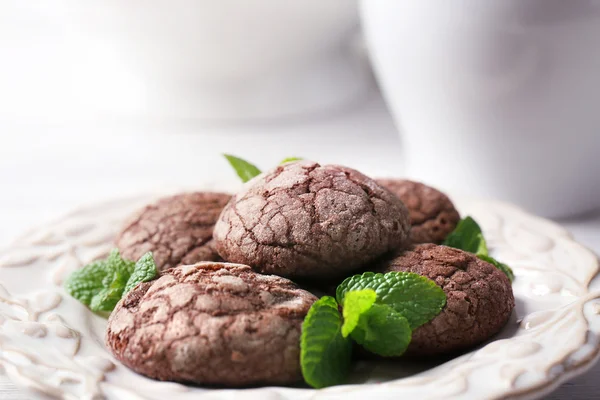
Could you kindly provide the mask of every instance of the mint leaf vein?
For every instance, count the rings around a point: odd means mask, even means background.
[[[407,349],[412,337],[412,331],[410,326],[408,320],[390,306],[379,304],[373,304],[369,309],[360,316],[360,320],[356,328],[352,332],[351,337],[359,344],[372,353],[387,357],[397,357],[402,355]]]
[[[398,272],[380,273],[366,272],[360,275],[355,275],[344,280],[338,287],[336,291],[336,298],[342,305],[348,292],[366,289],[373,289],[377,295],[376,303],[390,306],[407,319],[412,330],[428,322],[440,313],[446,303],[446,296],[443,290],[431,280],[418,274],[407,272]]]

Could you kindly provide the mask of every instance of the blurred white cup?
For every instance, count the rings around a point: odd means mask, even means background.
[[[95,1],[63,0],[67,5],[71,32],[79,45],[77,65],[81,65],[78,80],[84,85],[92,85],[89,91],[104,92],[96,105],[108,112],[123,110],[121,98],[137,105],[126,112],[216,120],[266,118],[293,116],[324,111],[354,100],[365,90],[369,80],[366,65],[349,47],[350,40],[356,35],[358,20],[356,1],[338,0],[318,1],[255,0],[251,1],[221,0],[109,0]]]
[[[362,0],[361,11],[368,46],[377,78],[402,135],[408,176],[464,194],[512,201],[542,215],[557,217],[585,212],[600,206],[600,0],[509,0],[497,1],[463,0],[448,1],[430,0],[408,1]]]

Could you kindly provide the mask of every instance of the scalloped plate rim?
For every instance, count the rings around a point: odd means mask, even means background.
[[[542,382],[535,386],[520,390],[514,390],[510,392],[506,392],[503,396],[507,395],[511,398],[524,399],[537,398],[553,391],[564,382],[584,373],[594,366],[600,358],[600,343],[596,343],[593,355],[572,369],[565,370],[553,379]],[[576,244],[596,258],[596,273],[589,279],[588,286],[598,277],[598,257],[593,251],[575,241],[572,234],[565,228],[554,222],[531,214],[522,208],[503,201],[476,199],[464,197],[451,197],[460,204],[464,202],[475,203],[483,203],[506,209],[521,214],[527,218],[532,219],[544,224],[548,224],[560,232],[563,237]],[[104,201],[100,203],[79,207],[61,217],[48,222],[45,226],[51,227],[71,218],[94,211],[107,206],[140,200],[151,201],[159,197],[182,191],[190,191],[194,188],[174,188],[169,190],[153,191],[149,193]],[[267,392],[271,389],[282,389],[289,393],[293,391],[302,393],[311,392],[310,398],[316,399],[330,395],[328,389],[316,391],[309,389],[300,389],[277,387],[265,387],[251,390],[256,391]],[[37,227],[29,230],[25,233],[17,237],[9,247],[4,249],[0,254],[25,245],[28,237],[44,227]],[[343,388],[365,395],[371,387],[380,385],[360,384],[339,386],[331,388],[333,392]],[[200,394],[218,394],[220,390],[208,391]],[[228,393],[233,389],[226,389]],[[3,361],[0,360],[0,367]]]

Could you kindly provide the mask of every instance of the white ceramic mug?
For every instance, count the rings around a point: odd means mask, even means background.
[[[78,15],[83,29],[99,35],[120,50],[122,55],[146,81],[147,98],[152,99],[147,108],[154,112],[214,120],[268,118],[303,115],[338,107],[360,95],[368,81],[360,63],[348,49],[348,43],[358,23],[356,1],[336,0],[325,2],[317,0],[302,1],[258,0],[247,2],[232,0],[157,0],[133,1],[105,0],[95,3],[86,2],[86,10],[98,8],[101,13],[82,13]]]
[[[72,102],[64,106],[73,114],[90,113],[100,115],[152,118],[180,118],[216,121],[268,119],[318,113],[341,107],[360,98],[371,82],[367,64],[351,50],[350,41],[358,35],[357,2],[344,0],[319,1],[261,0],[247,1],[225,0],[103,0],[99,1],[57,0],[50,2],[34,2],[24,8],[21,0],[7,0],[9,6],[0,5],[4,20],[16,21],[15,26],[46,17],[60,26],[59,36],[56,29],[34,38],[30,34],[32,27],[24,25],[21,33],[15,27],[15,34],[36,43],[55,45],[62,50],[51,59],[53,65],[59,60],[61,67],[51,80],[61,83],[52,86],[54,94],[51,106],[67,100]],[[16,69],[9,79],[27,82],[44,70],[48,62],[36,62]],[[14,54],[0,46],[0,57],[9,63]]]
[[[585,212],[600,206],[600,0],[507,0],[497,1],[463,0],[444,1],[434,0],[362,0],[361,7],[363,26],[376,75],[402,136],[408,176],[463,194],[497,198],[515,202],[539,214],[556,217]]]

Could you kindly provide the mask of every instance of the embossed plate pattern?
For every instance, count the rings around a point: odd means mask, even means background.
[[[517,305],[514,315],[499,336],[469,353],[448,361],[417,363],[407,361],[359,363],[350,384],[317,391],[304,388],[267,387],[243,390],[245,398],[268,399],[359,399],[367,397],[381,399],[417,398],[422,399],[474,399],[515,397],[536,398],[551,390],[561,382],[591,366],[598,356],[600,325],[600,283],[597,256],[572,240],[566,231],[551,222],[535,217],[507,204],[456,199],[461,215],[473,215],[483,227],[493,255],[514,268],[516,275],[514,288]],[[0,255],[0,366],[17,385],[65,399],[88,399],[105,397],[111,399],[230,399],[240,394],[234,390],[203,389],[179,384],[153,381],[137,375],[116,362],[104,348],[103,337],[106,320],[92,313],[63,292],[61,283],[69,273],[110,250],[115,233],[128,214],[152,200],[154,195],[103,204],[76,212],[51,225],[30,232]]]

